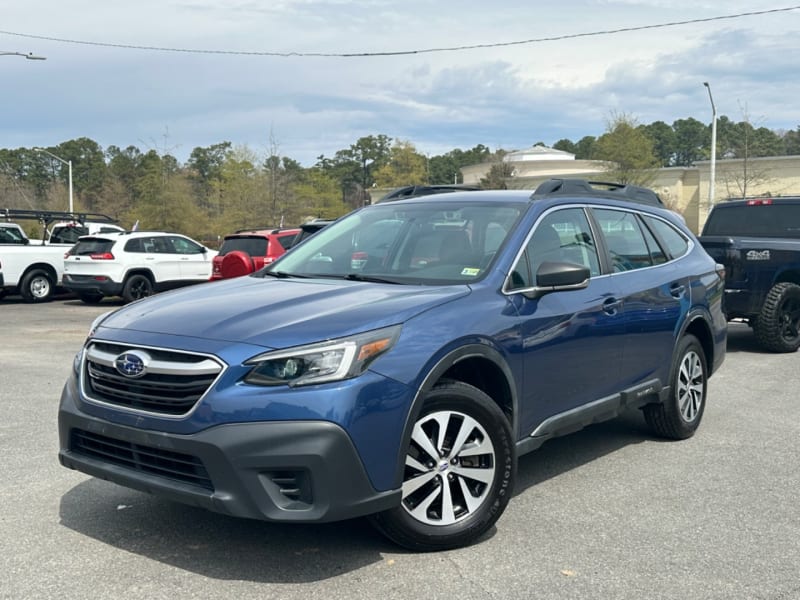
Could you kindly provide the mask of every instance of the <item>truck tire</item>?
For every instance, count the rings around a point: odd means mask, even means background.
[[[754,323],[754,332],[759,343],[766,350],[778,353],[796,352],[800,346],[800,285],[789,282],[783,282],[775,285],[770,289],[760,312]]]
[[[140,274],[133,274],[126,281],[123,288],[122,297],[125,302],[131,302],[152,295],[154,290],[152,281],[146,275]]]
[[[19,292],[22,297],[26,302],[31,303],[45,302],[51,299],[54,289],[54,282],[48,272],[42,269],[34,269],[25,274],[20,283]]]

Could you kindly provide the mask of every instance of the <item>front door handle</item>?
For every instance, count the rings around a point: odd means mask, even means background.
[[[605,300],[602,305],[602,309],[606,314],[613,315],[621,308],[622,304],[622,300],[612,297]]]

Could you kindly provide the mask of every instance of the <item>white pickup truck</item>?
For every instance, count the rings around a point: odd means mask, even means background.
[[[90,214],[78,214],[48,211],[34,211],[11,209],[0,209],[0,218],[19,220],[27,219],[38,220],[49,234],[49,238],[41,241],[30,241],[19,225],[8,221],[0,223],[0,290],[0,298],[10,293],[18,293],[27,302],[43,302],[51,299],[60,284],[63,274],[64,256],[74,244],[74,240],[67,236],[56,234],[60,227],[70,229],[75,238],[85,233],[92,233],[103,229],[123,231],[121,227],[113,224],[113,219],[104,215]]]

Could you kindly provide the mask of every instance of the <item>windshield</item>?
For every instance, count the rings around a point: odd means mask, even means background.
[[[520,206],[495,202],[477,203],[473,201],[462,204],[442,203],[374,205],[352,214],[327,227],[273,264],[267,272],[275,275],[308,277],[315,276],[384,281],[398,283],[461,283],[473,281],[483,276],[490,266],[495,254],[520,216]]]

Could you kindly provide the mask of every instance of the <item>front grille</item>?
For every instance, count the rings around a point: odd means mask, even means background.
[[[192,409],[214,382],[224,368],[222,364],[209,356],[149,348],[140,348],[104,342],[94,342],[87,347],[82,375],[85,391],[89,399],[141,411],[172,416],[184,415]],[[138,377],[127,376],[118,371],[116,365],[117,358],[126,353],[134,353],[143,358],[144,373]]]
[[[190,484],[213,492],[214,486],[204,466],[199,458],[181,453],[128,442],[73,428],[70,438],[70,450],[76,454],[144,473],[160,476],[171,480]]]

